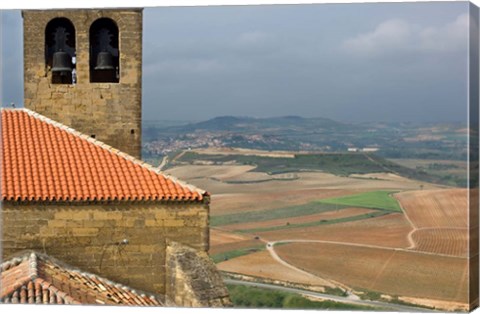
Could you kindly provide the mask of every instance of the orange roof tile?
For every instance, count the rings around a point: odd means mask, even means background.
[[[2,263],[0,267],[1,275],[0,303],[41,304],[97,304],[161,306],[160,297],[139,292],[130,288],[95,275],[83,272],[61,263],[49,256],[33,252],[25,252],[19,256]]]
[[[173,200],[202,201],[208,193],[162,173],[155,168],[90,137],[27,109],[2,109],[1,114],[2,147],[1,174],[2,200],[7,201],[71,201],[148,200]]]

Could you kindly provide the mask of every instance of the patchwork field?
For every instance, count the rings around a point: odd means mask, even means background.
[[[211,214],[210,254],[220,270],[270,280],[310,285],[316,289],[331,285],[357,291],[368,291],[374,295],[386,295],[410,302],[451,310],[462,308],[467,300],[467,232],[467,190],[459,188],[455,189],[406,178],[396,173],[362,173],[343,176],[317,171],[305,172],[269,173],[260,171],[253,165],[240,165],[230,158],[225,158],[232,164],[216,164],[224,157],[216,157],[216,162],[208,165],[208,158],[204,158],[205,165],[189,164],[168,169],[169,173],[209,191],[212,195]],[[258,153],[264,159],[292,159],[285,151],[268,157],[269,152],[245,151],[243,157]],[[229,155],[228,151],[211,151],[213,155]],[[279,241],[272,247],[266,245]]]
[[[234,190],[230,191],[233,193],[213,194],[212,196],[211,213],[213,216],[225,214],[233,214],[250,211],[260,211],[296,205],[301,205],[318,199],[342,196],[365,191],[357,189],[350,190],[336,189],[306,189],[300,188],[283,191],[269,190],[263,190],[263,186],[267,184],[261,184],[256,190],[249,193],[239,193]]]
[[[276,248],[277,253],[286,261],[294,265],[323,278],[337,280],[355,288],[365,289],[389,294],[466,303],[468,287],[467,276],[467,260],[462,258],[446,257],[385,249],[369,248],[341,245],[313,243],[298,243],[282,245]]]
[[[251,222],[268,221],[281,218],[288,218],[309,215],[326,212],[335,211],[343,208],[345,206],[340,206],[333,204],[324,204],[316,201],[305,204],[261,211],[248,211],[239,213],[224,215],[220,215],[212,217],[211,222],[211,226],[218,226],[235,224],[247,222]]]
[[[235,231],[249,230],[253,229],[272,228],[276,227],[280,229],[283,227],[300,224],[305,224],[320,221],[326,221],[339,219],[349,217],[355,217],[357,216],[375,212],[375,210],[364,208],[343,208],[317,214],[307,215],[302,215],[302,216],[268,220],[266,221],[261,221],[242,223],[228,225],[224,227],[224,230]]]
[[[396,248],[406,248],[410,245],[406,235],[412,230],[408,222],[401,213],[392,213],[384,216],[356,221],[322,226],[284,230],[272,231],[259,233],[260,237],[269,241],[278,241],[292,239],[323,240],[373,245]]]
[[[256,199],[257,197],[264,198],[264,194],[268,194],[272,193],[280,197],[278,204],[282,204],[281,199],[283,199],[282,194],[295,194],[299,191],[315,190],[319,191],[338,190],[343,190],[344,195],[352,194],[364,191],[387,190],[397,190],[399,191],[420,189],[420,185],[425,189],[439,188],[438,185],[431,184],[403,178],[396,177],[386,180],[356,178],[347,176],[337,176],[329,173],[315,172],[300,172],[295,174],[299,177],[295,180],[273,180],[265,182],[251,183],[231,183],[236,177],[229,174],[235,172],[240,176],[242,173],[247,172],[250,166],[238,165],[224,165],[220,166],[212,165],[187,165],[168,169],[166,173],[186,181],[208,191],[213,195],[219,196],[223,194],[232,195],[246,195],[250,200],[249,204],[254,207],[258,208],[259,204]],[[222,181],[216,177],[215,171],[221,171],[221,173],[228,173],[228,179]],[[315,199],[331,197],[335,197],[337,195],[327,196],[311,197]],[[215,210],[216,214],[223,212],[218,206]],[[233,212],[235,209],[235,204],[229,206]],[[212,201],[212,207],[216,205]]]

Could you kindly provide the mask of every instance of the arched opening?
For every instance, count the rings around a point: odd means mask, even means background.
[[[75,36],[75,27],[69,19],[61,17],[52,19],[47,25],[45,29],[45,63],[47,70],[52,72],[52,84],[71,84],[76,83],[75,57],[76,53]]]
[[[101,18],[93,22],[90,28],[89,37],[90,35],[90,82],[106,82],[119,83],[119,51],[118,28],[115,22],[108,18]]]

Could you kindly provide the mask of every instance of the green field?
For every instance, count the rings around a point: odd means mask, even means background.
[[[398,203],[390,194],[396,191],[375,191],[364,193],[335,198],[323,199],[305,204],[281,208],[262,211],[254,211],[216,216],[212,216],[210,223],[211,227],[251,222],[266,221],[278,219],[303,216],[338,210],[349,207],[360,207],[381,210],[377,212],[335,219],[313,221],[306,223],[292,224],[286,223],[286,225],[270,227],[240,230],[237,232],[247,233],[262,232],[283,229],[287,229],[332,224],[365,219],[382,216],[390,212],[402,212]]]
[[[253,247],[240,249],[226,252],[219,253],[211,255],[210,256],[212,260],[216,263],[222,262],[230,259],[246,255],[253,253],[258,252],[265,249],[265,245],[261,245],[255,246]]]
[[[332,301],[313,301],[301,296],[300,294],[266,289],[254,287],[250,287],[239,285],[227,285],[234,307],[243,308],[270,308],[301,309],[321,309],[344,310],[377,310],[373,307],[356,305],[343,303]]]
[[[252,233],[265,232],[277,230],[289,229],[302,227],[303,228],[322,225],[327,225],[346,222],[355,221],[377,217],[383,216],[389,213],[388,212],[382,211],[375,212],[353,216],[334,219],[314,221],[306,223],[296,224],[288,224],[280,226],[269,227],[238,230],[238,232],[245,233]]]
[[[254,211],[232,214],[216,216],[211,216],[210,226],[217,226],[241,223],[247,222],[264,221],[283,218],[296,217],[320,213],[345,208],[345,206],[334,204],[330,204],[322,203],[318,201],[314,201],[306,204],[281,208],[262,211]]]
[[[347,176],[353,174],[361,174],[385,172],[394,173],[407,178],[431,183],[442,184],[457,186],[462,186],[466,183],[460,180],[459,183],[448,176],[443,176],[437,171],[431,171],[427,172],[422,169],[414,169],[407,167],[386,159],[374,154],[356,153],[335,153],[295,154],[294,158],[280,157],[274,157],[246,155],[227,155],[201,154],[194,152],[186,152],[182,157],[176,160],[176,162],[167,164],[167,168],[176,166],[179,164],[191,164],[197,161],[207,161],[217,165],[230,164],[249,165],[257,167],[251,171],[260,172],[264,172],[272,175],[276,174],[309,171],[319,171],[329,173],[340,176]]]
[[[402,211],[396,199],[395,199],[390,195],[397,191],[372,191],[374,192],[369,192],[341,197],[335,198],[323,199],[319,202],[326,204],[336,205],[350,207],[359,207],[375,209],[390,211],[400,212]]]
[[[294,158],[283,157],[274,157],[276,158],[262,156],[240,155],[228,155],[200,154],[193,152],[187,152],[177,161],[190,163],[196,160],[203,161],[210,161],[219,164],[235,162],[235,163],[245,165],[253,165],[257,167],[253,171],[260,172],[264,172],[270,174],[276,174],[292,172],[309,171],[320,171],[332,173],[332,174],[346,176],[353,173],[364,173],[385,172],[385,170],[383,162],[373,162],[365,154],[357,153],[302,154],[296,154]]]

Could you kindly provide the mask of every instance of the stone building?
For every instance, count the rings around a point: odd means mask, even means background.
[[[1,109],[2,161],[1,165],[2,223],[1,243],[2,257],[17,267],[30,258],[43,260],[45,265],[58,264],[51,259],[68,264],[59,272],[79,269],[113,282],[149,293],[163,305],[198,306],[230,306],[228,291],[214,265],[207,255],[209,247],[209,193],[166,175],[139,159],[141,144],[141,10],[63,10],[59,11],[23,11],[25,55],[25,109]],[[13,276],[2,263],[2,282],[8,276],[8,284],[2,286],[0,300],[28,300],[17,297],[22,293],[28,295],[30,281]],[[95,290],[88,281],[58,283],[75,302],[108,303],[112,301],[94,297],[76,297],[74,291]],[[10,257],[26,250],[22,258],[9,261]]]
[[[47,11],[33,10],[22,11],[24,35],[24,103],[25,107],[91,136],[137,158],[141,158],[141,94],[142,72],[142,9],[137,9],[123,10],[51,10]]]

